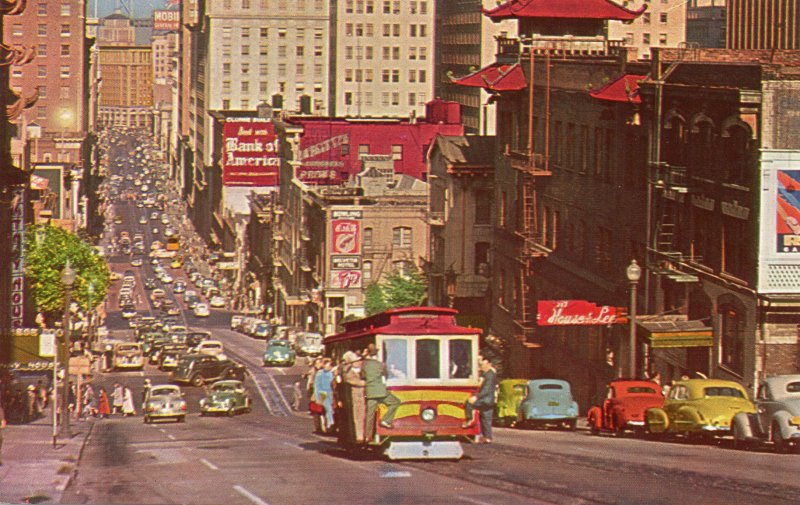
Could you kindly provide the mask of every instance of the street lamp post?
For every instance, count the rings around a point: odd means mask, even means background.
[[[88,299],[87,314],[88,329],[87,336],[87,342],[90,348],[93,344],[93,337],[94,307],[93,303],[94,287],[94,283],[90,283],[87,288]]]
[[[457,292],[457,277],[458,275],[453,268],[451,264],[450,266],[444,274],[446,286],[446,293],[448,301],[448,307],[453,308]]]
[[[626,275],[630,285],[630,303],[629,322],[630,326],[629,331],[629,356],[628,360],[629,372],[629,378],[636,378],[636,320],[637,298],[637,286],[641,276],[641,269],[634,258],[626,269]]]
[[[70,417],[68,409],[69,403],[70,384],[69,377],[69,365],[71,341],[70,328],[70,316],[71,294],[72,288],[76,279],[76,273],[72,267],[70,261],[68,260],[61,274],[61,282],[65,289],[65,302],[63,326],[64,334],[64,345],[65,349],[64,358],[64,370],[62,408],[62,434],[66,437],[71,437],[70,421]]]

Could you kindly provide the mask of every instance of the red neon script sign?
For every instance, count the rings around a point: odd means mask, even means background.
[[[600,306],[584,300],[558,300],[552,301],[546,300],[537,302],[537,325],[542,326],[592,325],[623,324],[626,320],[626,312],[624,308],[608,306]]]

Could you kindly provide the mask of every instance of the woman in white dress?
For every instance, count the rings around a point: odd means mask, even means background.
[[[126,387],[124,389],[123,402],[122,410],[125,416],[136,416],[136,411],[134,405],[133,396],[130,388]]]

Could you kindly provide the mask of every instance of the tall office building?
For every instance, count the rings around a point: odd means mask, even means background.
[[[465,76],[495,62],[495,37],[505,37],[517,33],[517,20],[507,20],[495,22],[482,14],[481,8],[490,9],[496,6],[495,0],[437,0],[436,17],[435,77],[434,82],[435,95],[443,99],[460,103],[463,123],[467,132],[493,135],[495,131],[495,105],[491,98],[492,94],[481,87],[466,87],[454,84],[451,78]]]
[[[686,41],[707,48],[724,48],[726,43],[726,0],[689,0],[687,7],[686,36]]]
[[[727,47],[733,49],[784,49],[795,50],[800,49],[800,28],[797,23],[800,18],[800,0],[729,0],[727,6]]]
[[[627,47],[637,47],[639,58],[649,58],[651,47],[677,47],[686,40],[686,24],[687,0],[661,0],[657,1],[641,0],[626,0],[620,3],[626,8],[637,11],[644,6],[648,7],[643,14],[635,20],[628,22],[612,20],[608,21],[608,37],[612,40],[624,40]]]
[[[35,3],[31,2],[21,14],[9,17],[3,25],[3,40],[9,45],[35,48],[35,58],[29,65],[12,67],[10,82],[12,89],[22,96],[33,96],[38,88],[38,99],[33,107],[25,111],[19,120],[22,127],[35,125],[36,133],[30,132],[29,137],[34,137],[33,162],[56,162],[75,163],[79,162],[87,121],[87,105],[83,99],[86,80],[85,69],[88,65],[86,61],[84,14],[85,4],[83,0],[66,0],[58,2],[48,2],[41,0]]]
[[[424,116],[426,102],[433,98],[434,28],[434,0],[343,0],[331,2],[331,46],[335,48],[334,63],[330,70],[333,82],[330,101],[332,115],[343,116],[397,117],[412,114]]]

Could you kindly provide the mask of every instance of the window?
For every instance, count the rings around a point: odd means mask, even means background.
[[[12,31],[12,35],[17,36],[22,36],[23,34],[23,29],[21,24],[14,24],[13,27]]]
[[[231,38],[232,30],[230,26],[225,26],[223,27],[222,28],[222,34],[223,38],[227,38],[225,39]]]
[[[392,159],[396,161],[402,161],[403,159],[403,146],[401,145],[392,145]]]
[[[744,323],[743,318],[739,311],[731,305],[727,304],[722,304],[719,309],[720,315],[720,347],[719,352],[721,364],[727,367],[736,373],[742,375],[744,370]]]
[[[409,227],[394,227],[393,230],[393,239],[392,243],[393,247],[400,248],[406,248],[411,247],[412,229]]]
[[[664,46],[668,44],[668,35],[665,33],[661,33],[659,36],[659,45],[660,45]]]
[[[370,151],[369,149],[369,145],[365,144],[360,144],[358,147],[358,154],[359,158],[363,155],[368,155]]]
[[[249,74],[249,67],[250,69],[249,63],[241,63],[241,73],[245,75],[248,74]]]
[[[68,86],[61,86],[59,90],[59,98],[63,99],[70,98],[70,87]]]
[[[391,12],[391,1],[387,0],[385,0],[383,3],[383,14],[390,14]]]
[[[230,75],[231,71],[231,64],[228,62],[224,62],[222,66],[223,74],[224,75]]]
[[[383,69],[382,72],[382,82],[386,83],[390,82],[390,70],[388,69]]]
[[[369,227],[365,228],[364,228],[362,236],[362,243],[363,247],[370,247],[372,246],[373,234],[373,228]]]
[[[352,82],[353,80],[353,69],[345,69],[345,73],[344,80],[346,82]]]
[[[280,63],[278,66],[278,73],[279,77],[286,77],[287,73],[287,65],[284,63]]]
[[[391,74],[391,81],[394,83],[399,83],[400,81],[400,73],[399,69],[392,69]]]
[[[278,47],[278,57],[284,59],[287,57],[287,46],[283,45],[282,45]]]
[[[666,24],[668,21],[668,13],[662,13],[660,14],[660,18],[659,20],[661,24]]]
[[[400,47],[398,46],[396,46],[392,48],[392,59],[395,60],[399,60],[400,58]]]
[[[36,53],[38,57],[43,57],[47,56],[47,45],[45,44],[39,44],[37,47],[37,53]]]
[[[47,98],[47,87],[45,86],[40,86],[36,89],[38,89],[38,97],[41,98]]]
[[[268,75],[268,69],[269,67],[267,63],[260,63],[259,66],[259,75],[265,76]]]
[[[392,35],[395,37],[400,37],[401,29],[401,25],[399,24],[393,24],[392,27]]]
[[[407,341],[404,339],[385,339],[382,344],[382,354],[383,360],[386,365],[388,373],[388,380],[397,379],[401,379],[407,377],[408,371],[408,354]]]
[[[474,258],[474,272],[476,275],[489,276],[489,262],[490,242],[476,242],[474,248],[475,255]]]
[[[241,38],[244,39],[249,39],[250,35],[250,28],[248,27],[242,27],[241,30]]]
[[[412,37],[416,37],[417,35],[417,25],[413,24],[410,24],[409,27],[409,36]]]
[[[60,33],[62,37],[70,36],[71,32],[71,28],[69,24],[62,24],[60,29]]]
[[[651,40],[650,35],[649,33],[643,33],[642,36],[642,43],[645,45],[649,45]]]
[[[422,60],[426,60],[427,58],[427,48],[425,47],[419,47],[419,59]]]
[[[362,274],[363,284],[366,285],[370,284],[372,280],[372,261],[364,261],[362,267]]]
[[[242,81],[240,84],[240,88],[242,93],[249,93],[249,81]]]
[[[399,96],[400,96],[399,92],[392,92],[391,95],[391,105],[394,106],[398,106],[399,104]]]
[[[419,339],[415,342],[416,346],[415,358],[416,364],[416,379],[436,379],[440,378],[440,342],[436,339]]]
[[[269,31],[267,27],[261,27],[259,31],[260,35],[260,39],[261,37],[263,39],[268,38]]]
[[[68,3],[62,3],[61,6],[61,16],[71,16],[71,5]]]
[[[416,60],[417,58],[417,48],[415,47],[409,47],[409,54],[408,59],[411,60]]]
[[[647,12],[646,11],[643,15],[643,23],[646,24],[650,24],[651,20],[651,13]]]
[[[248,56],[250,53],[250,49],[249,45],[245,45],[241,46],[241,55],[244,56]]]
[[[477,190],[475,193],[475,214],[474,221],[476,225],[486,225],[490,224],[491,214],[491,192],[487,190]]]
[[[352,92],[345,92],[344,97],[344,101],[345,105],[353,105],[353,96]]]
[[[408,104],[411,108],[417,105],[416,98],[416,93],[412,92],[408,94]]]
[[[352,0],[346,0],[345,5],[345,12],[351,14],[354,12],[354,1]]]
[[[425,83],[426,81],[426,70],[419,70],[418,75],[418,82],[421,83]]]
[[[47,14],[47,4],[43,2],[39,2],[37,5],[37,15],[40,16],[46,16]]]
[[[63,78],[69,78],[70,76],[70,66],[68,65],[61,65],[60,68],[60,77]]]
[[[47,36],[47,24],[39,24],[37,27],[37,35],[40,36]]]

